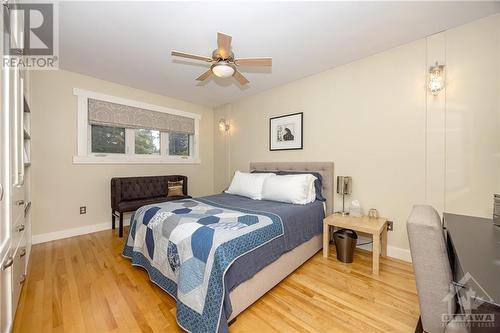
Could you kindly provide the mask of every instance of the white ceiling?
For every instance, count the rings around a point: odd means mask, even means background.
[[[69,70],[141,89],[208,106],[216,106],[379,52],[500,11],[500,3],[494,2],[252,2],[62,2],[59,9],[60,33],[60,67]],[[273,69],[241,68],[242,73],[251,81],[247,87],[241,87],[232,79],[211,79],[201,84],[194,79],[208,68],[207,64],[188,60],[172,59],[170,50],[175,50],[209,56],[216,47],[216,31],[227,33],[233,37],[233,51],[237,57],[269,56],[273,58]]]

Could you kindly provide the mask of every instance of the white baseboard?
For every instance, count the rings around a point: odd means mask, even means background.
[[[388,245],[387,251],[387,255],[394,258],[409,262],[412,262],[410,250]]]
[[[411,257],[410,250],[397,247],[388,244],[387,249],[387,256],[409,262],[412,262]],[[358,246],[357,247],[371,252],[372,250],[372,244],[368,244],[364,245]]]
[[[108,222],[80,227],[63,230],[40,234],[32,236],[32,244],[37,244],[76,236],[107,230],[111,229],[112,225],[111,221]],[[124,226],[129,226],[129,219],[124,220]],[[116,221],[117,226],[118,228],[118,221]]]

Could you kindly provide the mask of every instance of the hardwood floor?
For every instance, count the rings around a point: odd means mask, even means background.
[[[121,256],[123,241],[111,230],[37,245],[32,248],[29,272],[21,297],[14,324],[14,332],[176,332],[181,330],[175,322],[175,301],[154,284],[150,283],[145,270],[131,266],[129,261]],[[414,332],[419,314],[415,283],[411,265],[402,261],[381,258],[379,276],[371,275],[371,252],[356,251],[354,263],[346,264],[338,262],[332,249],[329,259],[323,259],[321,251],[238,317],[236,322],[230,327],[230,332]]]

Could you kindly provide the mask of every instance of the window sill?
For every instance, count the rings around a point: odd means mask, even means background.
[[[202,160],[195,158],[166,157],[149,157],[127,156],[73,156],[73,164],[200,164]]]

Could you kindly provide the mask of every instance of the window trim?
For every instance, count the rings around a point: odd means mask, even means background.
[[[199,151],[199,134],[201,115],[194,113],[168,108],[137,101],[76,88],[73,88],[73,94],[78,97],[77,116],[77,155],[73,156],[73,163],[76,164],[197,164],[201,163]],[[128,154],[128,146],[126,141],[126,153],[124,154],[96,154],[90,152],[90,126],[88,122],[88,99],[90,98],[154,111],[188,117],[194,119],[195,127],[195,132],[192,136],[192,155],[188,156],[174,156],[168,155],[168,147],[166,155],[142,155]],[[162,134],[160,148],[162,150],[168,146],[168,139]],[[162,146],[164,140],[166,140],[166,145]],[[126,127],[126,131],[131,130]]]

